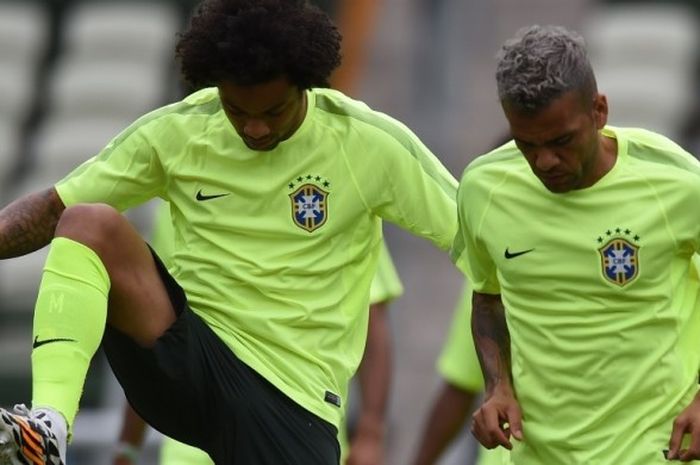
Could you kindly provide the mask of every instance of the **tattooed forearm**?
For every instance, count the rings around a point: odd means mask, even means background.
[[[36,250],[48,244],[52,239],[59,219],[65,207],[54,188],[51,188],[40,192],[27,195],[15,201],[0,211],[0,258],[8,258],[23,255]]]
[[[506,322],[504,309],[500,295],[481,294],[474,292],[472,301],[473,305],[471,325],[473,337],[486,385],[487,392],[504,380],[511,384],[511,366],[510,337]]]

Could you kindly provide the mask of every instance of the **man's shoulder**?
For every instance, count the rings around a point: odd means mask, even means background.
[[[409,133],[410,131],[404,124],[395,118],[379,110],[372,108],[364,102],[353,98],[333,89],[318,88],[313,90],[315,97],[315,105],[317,110],[323,115],[328,118],[339,118],[344,120],[350,126],[362,131],[372,132],[374,130],[382,133],[392,134],[397,132],[405,132]]]
[[[352,98],[338,91],[330,89],[314,89],[316,115],[320,123],[318,127],[324,130],[341,131],[343,139],[346,144],[356,143],[366,147],[371,147],[375,151],[393,152],[399,147],[414,155],[429,151],[411,129],[399,120],[381,111],[372,108],[363,102]]]
[[[345,116],[351,116],[355,113],[374,112],[365,102],[351,97],[340,91],[330,88],[313,88],[309,90],[314,94],[315,100],[315,107],[332,115]]]
[[[470,178],[489,179],[502,176],[514,170],[522,168],[527,168],[527,162],[512,140],[486,153],[475,157],[466,167],[463,173],[462,179]]]
[[[625,144],[628,157],[642,165],[646,165],[652,170],[670,170],[675,171],[679,170],[700,175],[700,161],[677,143],[668,137],[650,130],[639,128],[628,128],[606,127],[606,131],[614,133],[620,143]]]
[[[189,114],[216,114],[221,108],[221,103],[219,97],[218,89],[214,87],[210,87],[199,90],[192,93],[187,96],[180,101],[166,107],[171,113],[184,115]]]
[[[188,105],[193,106],[206,105],[213,101],[219,101],[218,89],[214,87],[208,87],[192,92],[181,100]]]
[[[146,122],[171,118],[179,118],[191,116],[213,115],[219,112],[221,105],[217,88],[204,88],[188,95],[179,101],[165,105],[143,116],[140,121]]]
[[[603,134],[614,134],[618,139],[625,140],[632,144],[651,150],[674,152],[686,152],[683,148],[669,137],[649,129],[634,127],[624,127],[606,126],[603,130]]]
[[[202,116],[212,116],[217,114],[221,108],[217,88],[206,88],[191,94],[177,102],[165,105],[142,116],[133,123],[128,132],[137,130],[145,134],[151,133],[162,134],[164,126],[168,128],[179,127],[184,132],[196,130],[197,125],[192,124],[194,118],[201,120]],[[171,130],[164,133],[172,134]]]

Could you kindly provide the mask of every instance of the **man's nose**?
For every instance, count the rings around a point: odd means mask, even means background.
[[[545,147],[541,147],[543,148],[538,148],[535,154],[535,165],[538,170],[542,172],[546,172],[549,171],[558,165],[560,161],[559,158],[554,151]]]
[[[251,119],[245,122],[243,131],[245,135],[253,139],[260,139],[265,137],[270,134],[271,131],[269,127],[263,120],[259,119]]]

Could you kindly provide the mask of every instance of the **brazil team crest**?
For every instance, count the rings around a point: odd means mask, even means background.
[[[307,183],[301,185],[293,192],[289,196],[291,200],[292,216],[295,224],[306,231],[311,232],[321,227],[326,223],[328,215],[328,199],[329,193],[314,184]]]
[[[621,287],[633,281],[639,275],[639,247],[623,237],[617,237],[610,240],[603,246],[598,249],[600,256],[603,275],[607,280]],[[638,235],[634,237],[638,241]]]

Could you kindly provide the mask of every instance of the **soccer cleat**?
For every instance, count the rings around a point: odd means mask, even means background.
[[[0,407],[0,465],[65,465],[59,454],[59,441],[52,429],[52,422],[44,412],[31,412],[23,405],[16,405],[12,413]]]

